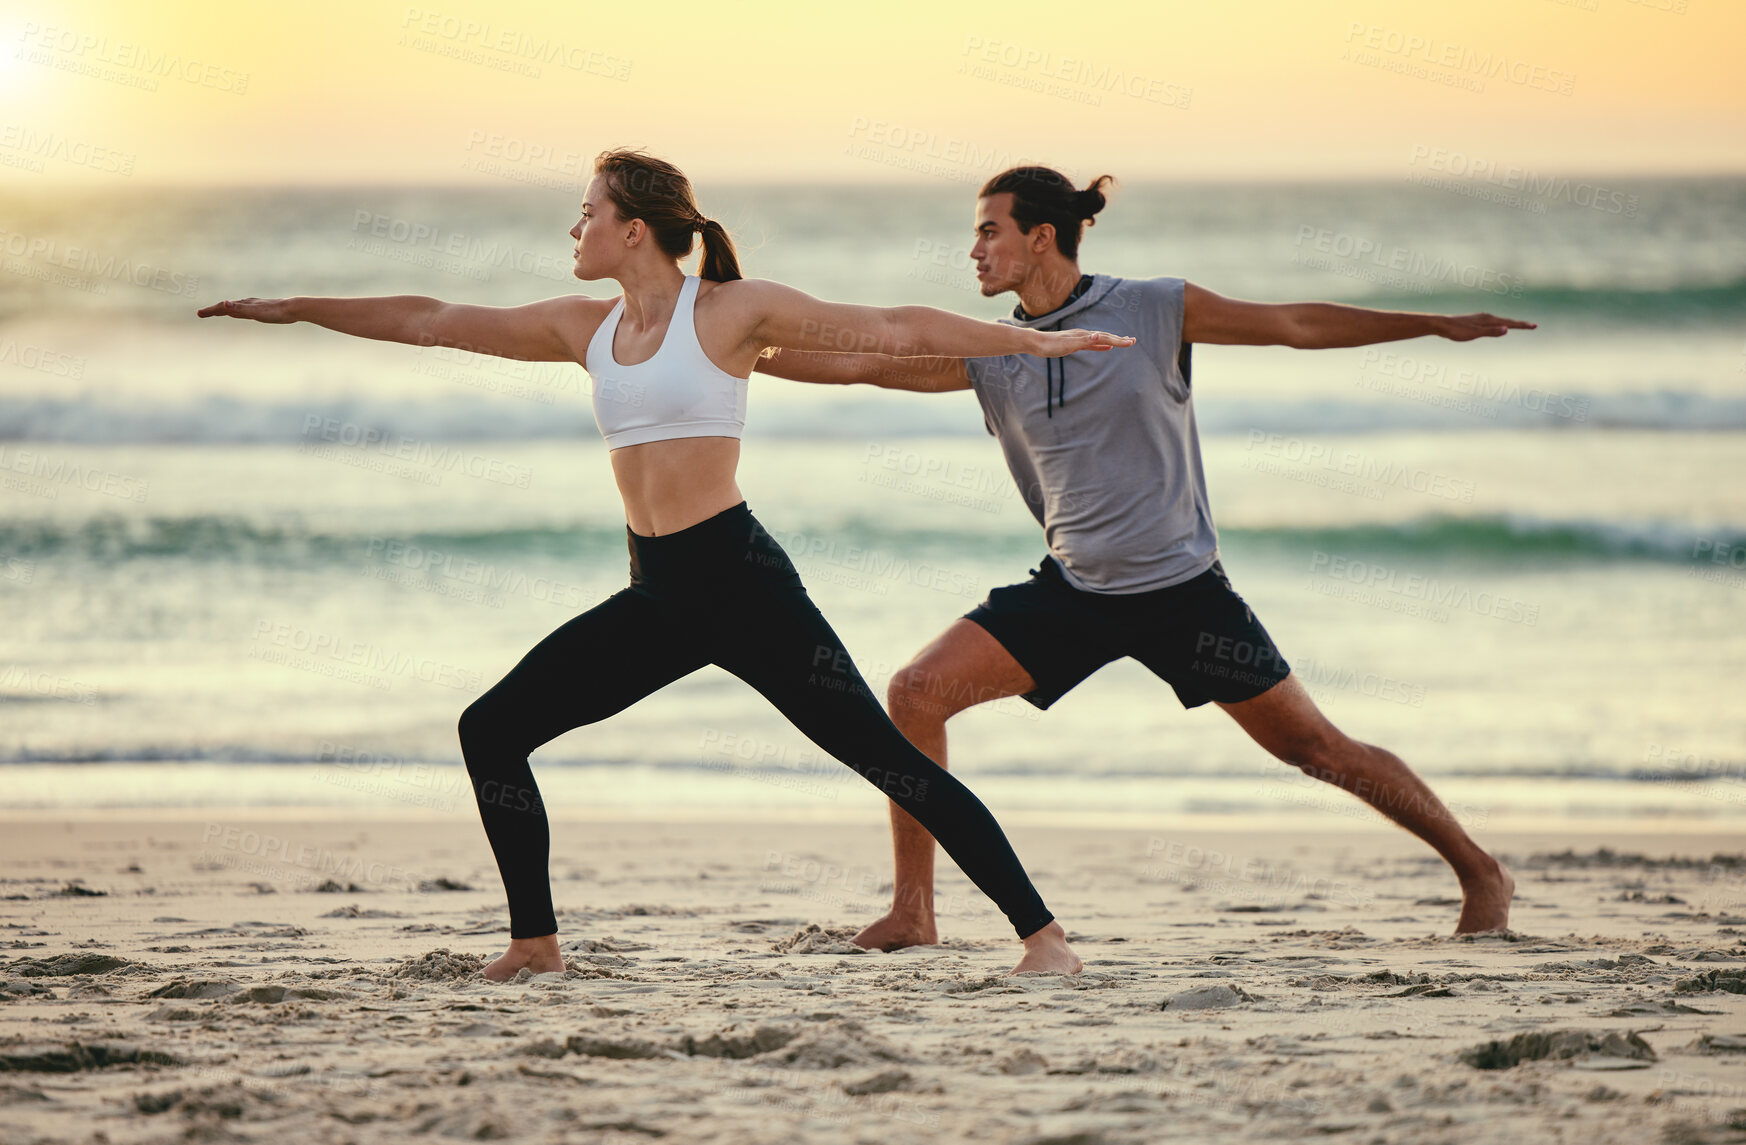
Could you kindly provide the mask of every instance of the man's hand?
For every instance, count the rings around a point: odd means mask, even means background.
[[[273,299],[245,298],[237,300],[228,300],[197,310],[197,317],[226,316],[278,324],[291,323],[298,320],[290,314],[289,299]]]
[[[1503,336],[1509,329],[1536,329],[1537,323],[1495,316],[1488,313],[1477,313],[1463,316],[1443,316],[1438,335],[1454,341],[1469,341],[1477,338]]]
[[[1103,351],[1135,345],[1136,339],[1132,337],[1081,329],[1062,331],[1034,331],[1038,336],[1032,353],[1042,357],[1060,357],[1081,351]]]

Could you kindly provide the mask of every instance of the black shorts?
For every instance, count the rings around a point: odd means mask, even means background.
[[[1069,585],[1053,558],[1046,556],[1027,582],[993,589],[983,603],[965,615],[995,637],[1032,678],[1037,687],[1022,698],[1044,710],[1103,665],[1130,655],[1172,686],[1185,709],[1212,701],[1232,703],[1254,698],[1287,677],[1291,669],[1260,622],[1231,585],[1218,560],[1204,572],[1180,584],[1137,594],[1090,593]]]

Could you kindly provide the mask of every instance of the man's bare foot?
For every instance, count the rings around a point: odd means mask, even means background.
[[[938,944],[938,937],[934,916],[917,917],[897,914],[894,910],[865,928],[852,939],[853,943],[864,948],[891,951],[913,946]]]
[[[491,981],[502,982],[513,978],[524,966],[534,973],[563,972],[566,968],[559,947],[556,933],[550,935],[531,938],[511,939],[507,952],[483,969],[483,976]]]
[[[1463,882],[1463,905],[1455,934],[1468,934],[1507,929],[1515,884],[1510,872],[1499,862],[1487,855],[1492,869],[1483,875]]]
[[[1027,952],[1009,974],[1032,972],[1047,972],[1065,974],[1079,974],[1083,968],[1083,963],[1068,946],[1063,928],[1055,921],[1023,940]]]

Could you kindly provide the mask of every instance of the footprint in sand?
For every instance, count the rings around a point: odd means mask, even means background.
[[[814,922],[794,931],[791,935],[770,944],[777,953],[804,954],[829,954],[860,955],[870,953],[867,949],[854,944],[851,940],[858,931],[852,927],[823,928]]]

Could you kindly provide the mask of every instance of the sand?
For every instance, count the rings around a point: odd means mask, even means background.
[[[942,945],[889,954],[858,952],[845,939],[878,912],[887,890],[887,842],[881,824],[555,822],[553,874],[567,972],[492,985],[476,973],[508,940],[501,888],[477,821],[189,811],[176,816],[44,815],[0,822],[0,1141],[379,1142],[411,1138],[574,1142],[1275,1142],[1746,1142],[1746,865],[1737,836],[1553,831],[1488,835],[1520,883],[1512,933],[1453,940],[1455,883],[1429,850],[1386,826],[1149,831],[1013,827],[1014,842],[1087,963],[1082,976],[1005,976],[1020,948],[994,908],[942,859]]]

